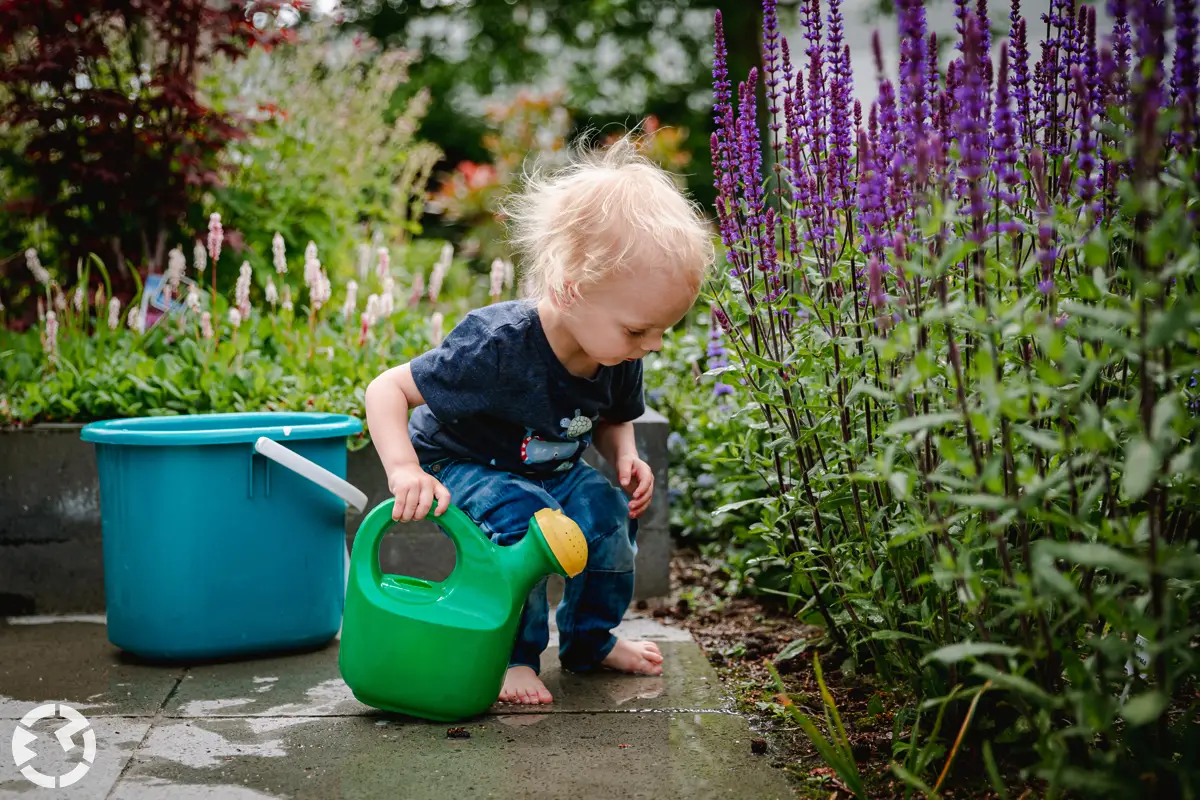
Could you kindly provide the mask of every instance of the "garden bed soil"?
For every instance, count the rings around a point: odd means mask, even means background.
[[[836,800],[852,797],[830,767],[826,766],[794,720],[784,716],[777,688],[766,665],[775,661],[792,701],[823,729],[823,714],[811,657],[821,643],[822,629],[796,621],[785,605],[770,598],[724,597],[723,590],[728,578],[719,564],[708,563],[691,551],[676,551],[671,564],[672,592],[669,601],[652,612],[665,622],[681,626],[692,633],[715,668],[738,711],[748,716],[758,739],[752,747],[772,767],[786,772],[797,797]],[[891,772],[894,712],[908,700],[865,676],[844,675],[826,655],[822,657],[825,678],[847,730],[855,760],[872,798],[904,798],[906,788]],[[961,749],[939,797],[978,800],[999,797],[990,787],[979,756]],[[1036,789],[1016,783],[1017,768],[1000,763],[1001,774],[1010,779],[1009,798],[1038,797]],[[778,659],[789,644],[801,639],[813,643],[793,658]],[[938,771],[946,758],[935,759]]]

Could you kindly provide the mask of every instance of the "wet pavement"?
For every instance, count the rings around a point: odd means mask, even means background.
[[[576,675],[559,671],[552,638],[542,671],[556,702],[550,707],[495,706],[489,714],[459,724],[470,738],[449,738],[447,725],[384,714],[359,703],[338,675],[337,642],[316,651],[255,659],[187,666],[158,666],[123,654],[107,641],[102,616],[0,620],[0,798],[232,798],[643,798],[790,798],[783,776],[752,752],[746,720],[730,712],[714,672],[687,632],[646,619],[627,619],[618,634],[657,640],[666,657],[664,676]],[[40,788],[17,771],[12,750],[14,732],[25,713],[47,702],[66,703],[87,716],[96,746],[90,770],[67,788]],[[30,726],[37,738],[24,746],[38,754],[26,763],[47,775],[65,775],[84,760],[87,732],[74,733],[74,749],[65,753],[55,734],[65,721],[51,717]]]

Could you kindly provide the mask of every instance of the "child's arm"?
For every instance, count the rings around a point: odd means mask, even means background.
[[[408,434],[408,411],[426,403],[413,379],[409,365],[405,364],[388,370],[373,380],[367,389],[365,397],[368,426],[375,447],[387,474],[389,489],[396,498],[392,518],[402,521],[420,520],[427,516],[434,499],[438,502],[435,517],[443,514],[451,500],[448,490],[438,481],[422,469]]]
[[[632,422],[612,423],[602,421],[598,426],[592,440],[601,455],[616,468],[621,486],[632,493],[630,504],[630,518],[637,518],[644,512],[652,497],[654,480],[653,473],[648,464],[640,458],[637,450]]]

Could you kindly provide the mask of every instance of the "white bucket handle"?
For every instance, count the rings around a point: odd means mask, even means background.
[[[254,443],[256,452],[326,489],[341,499],[357,513],[361,513],[366,506],[368,499],[365,493],[343,479],[290,449],[267,437],[261,437]]]
[[[308,459],[266,437],[261,437],[256,440],[254,448],[257,453],[306,478],[336,495],[357,513],[361,513],[366,506],[368,498],[361,490]],[[348,586],[349,574],[349,547],[347,542],[344,546],[344,589]]]

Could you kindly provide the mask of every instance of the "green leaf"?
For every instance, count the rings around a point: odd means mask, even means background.
[[[1012,428],[1017,434],[1036,447],[1051,452],[1059,452],[1062,448],[1062,443],[1056,435],[1023,425],[1016,425]]]
[[[1126,500],[1137,500],[1145,494],[1156,480],[1160,466],[1160,458],[1154,445],[1141,436],[1132,441],[1126,452],[1126,460],[1124,465],[1121,486],[1121,499]]]
[[[947,665],[957,663],[966,659],[972,659],[989,655],[998,655],[1011,656],[1019,653],[1019,649],[1015,647],[996,643],[976,642],[968,641],[942,647],[926,656],[921,662],[923,666],[935,660]]]
[[[1132,311],[1070,301],[1064,301],[1061,306],[1061,310],[1071,316],[1075,316],[1093,320],[1109,327],[1119,329],[1131,327],[1134,322],[1134,315]]]
[[[890,641],[901,640],[910,640],[923,643],[927,640],[920,637],[900,631],[888,630],[879,630],[873,632],[868,638],[874,640]]]
[[[1026,678],[1008,672],[1000,671],[990,664],[986,663],[976,663],[972,669],[973,673],[990,681],[997,686],[1003,687],[1023,695],[1044,707],[1054,707],[1056,703],[1055,699],[1034,683]]]
[[[758,504],[769,502],[772,498],[768,496],[759,496],[731,503],[721,506],[712,512],[713,517],[723,514],[738,510],[749,505]]]
[[[1039,553],[1048,553],[1051,557],[1060,558],[1074,565],[1107,569],[1120,576],[1144,582],[1148,577],[1148,569],[1145,563],[1121,552],[1108,545],[1097,542],[1056,542],[1042,541],[1033,544]]]
[[[1130,699],[1121,707],[1120,714],[1129,724],[1136,727],[1155,721],[1167,709],[1169,702],[1168,697],[1159,690],[1151,690]]]
[[[885,436],[893,437],[939,427],[956,421],[961,416],[956,412],[940,412],[906,418],[894,423],[884,432]]]
[[[947,500],[957,505],[996,511],[1006,510],[1014,505],[1015,501],[1004,496],[978,493],[961,495],[953,494],[946,495]]]
[[[804,638],[797,638],[788,643],[777,655],[774,660],[777,663],[791,659],[803,652],[809,646],[810,642]]]

